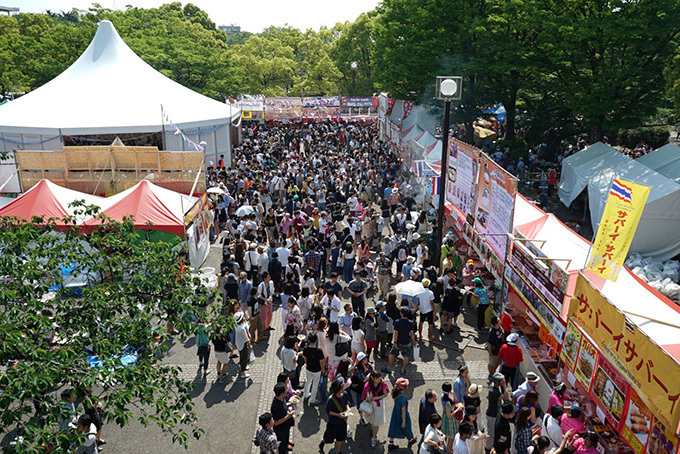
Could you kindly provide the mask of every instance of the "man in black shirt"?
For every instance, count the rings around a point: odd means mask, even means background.
[[[494,374],[501,363],[498,353],[504,342],[505,337],[498,317],[495,316],[490,319],[492,327],[489,329],[487,345],[489,356],[488,368],[489,378]]]
[[[280,443],[278,454],[287,454],[291,448],[289,444],[290,436],[290,430],[294,424],[293,416],[295,410],[288,410],[285,398],[287,388],[284,383],[277,383],[274,388],[275,397],[271,405],[271,413],[274,420],[274,431]]]
[[[490,449],[493,445],[495,438],[494,434],[495,424],[499,411],[500,406],[504,402],[510,401],[510,396],[506,385],[504,376],[499,371],[491,375],[492,385],[489,389],[487,398],[488,400],[488,405],[486,413],[487,425],[489,432],[489,437],[486,442],[486,448]]]
[[[495,421],[494,430],[494,442],[501,441],[509,445],[512,440],[511,420],[514,418],[516,410],[513,404],[509,402],[502,403],[501,412]]]
[[[429,423],[429,419],[432,414],[437,414],[435,403],[437,400],[437,394],[431,389],[427,389],[424,396],[420,401],[418,418],[420,431],[421,435],[424,435],[426,427]]]
[[[328,423],[322,439],[319,444],[319,449],[323,454],[325,443],[331,443],[335,442],[335,452],[340,454],[343,441],[347,438],[347,418],[350,411],[350,407],[347,401],[347,395],[344,391],[344,383],[338,380],[334,380],[331,384],[330,388],[331,392],[331,397],[329,398],[325,409],[328,416]]]
[[[306,366],[306,379],[303,396],[308,403],[311,398],[315,398],[311,405],[317,405],[321,403],[320,401],[316,399],[319,384],[321,375],[321,371],[325,369],[326,359],[324,353],[317,345],[318,340],[316,332],[308,335],[308,341],[309,345],[303,349],[303,356]]]

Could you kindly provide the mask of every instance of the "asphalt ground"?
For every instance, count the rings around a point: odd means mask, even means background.
[[[229,363],[228,376],[221,382],[216,382],[215,357],[210,355],[211,373],[205,378],[199,370],[194,338],[177,336],[163,363],[181,366],[183,377],[194,384],[192,393],[199,426],[206,432],[198,441],[190,437],[188,450],[173,442],[171,436],[165,434],[155,426],[144,427],[136,421],[124,428],[108,425],[104,427],[103,437],[108,441],[104,453],[149,453],[158,454],[181,453],[259,453],[259,449],[253,446],[252,441],[259,414],[269,410],[277,375],[282,369],[278,354],[282,332],[280,308],[275,305],[270,339],[256,344],[254,348],[256,358],[250,367],[250,379],[238,379],[238,365],[234,362]],[[443,382],[453,382],[457,376],[457,367],[463,363],[468,364],[472,382],[483,386],[482,397],[484,412],[487,389],[487,353],[485,347],[486,333],[480,336],[476,329],[476,311],[467,306],[454,332],[447,335],[435,330],[436,339],[432,342],[421,341],[421,360],[409,365],[405,376],[411,383],[405,394],[409,397],[409,410],[413,423],[413,432],[418,435],[418,403],[430,387],[439,393]],[[294,453],[318,453],[318,445],[326,425],[324,406],[305,406],[300,403],[291,438],[295,444]],[[370,426],[360,426],[358,414],[349,418],[348,423],[355,436],[343,446],[342,453],[387,453],[387,433],[393,402],[389,396],[384,400],[387,424],[378,432],[379,444],[374,448],[370,447]],[[221,258],[221,244],[217,242],[212,246],[206,265],[219,269]],[[400,440],[402,449],[389,451],[395,453],[417,452],[417,446],[406,449],[406,440]],[[390,389],[400,375],[393,372],[387,379]],[[374,358],[374,366],[379,369],[386,366],[386,360]],[[375,302],[375,295],[368,293],[367,308]],[[334,452],[331,445],[326,445],[325,453]],[[349,295],[345,292],[342,302],[349,301]],[[436,407],[441,411],[439,401]]]

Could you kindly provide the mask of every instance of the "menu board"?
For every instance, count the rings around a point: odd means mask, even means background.
[[[570,321],[568,321],[565,338],[560,359],[566,364],[569,369],[573,371],[577,359],[582,336],[580,330]]]
[[[674,431],[665,426],[662,421],[655,417],[654,418],[648,441],[647,448],[647,452],[650,454],[672,454],[677,452],[678,448],[678,438],[675,434]]]
[[[629,402],[626,417],[620,431],[622,436],[636,454],[640,454],[644,452],[649,436],[650,426],[652,419],[652,413],[635,391],[631,390],[629,396]]]
[[[465,215],[472,214],[473,209],[479,164],[478,162],[480,151],[469,145],[455,139],[449,139],[449,172],[447,180],[447,200],[460,210]]]
[[[477,181],[474,218],[475,228],[480,234],[489,233],[485,240],[501,260],[505,261],[508,237],[504,234],[511,232],[514,200],[517,189],[517,178],[506,171],[485,154],[481,152],[480,159],[480,171]]]
[[[614,423],[614,427],[618,428],[622,419],[624,408],[625,399],[628,392],[629,386],[616,370],[612,367],[610,363],[602,357],[600,357],[593,385],[592,392],[597,398],[607,411],[610,420]]]
[[[587,392],[590,390],[592,380],[595,370],[598,354],[596,347],[584,336],[581,341],[581,345],[578,358],[574,370],[574,375]]]
[[[558,344],[562,344],[566,329],[566,324],[543,299],[545,297],[521,276],[513,266],[505,266],[505,278],[514,288],[521,297],[531,313],[544,325],[549,328],[553,336],[558,342]]]
[[[519,245],[515,244],[512,248],[510,261],[515,268],[522,274],[525,279],[531,283],[536,290],[538,295],[551,304],[554,309],[559,313],[561,312],[565,295],[563,291],[554,284],[547,275],[548,271],[539,267],[533,259],[525,253]]]

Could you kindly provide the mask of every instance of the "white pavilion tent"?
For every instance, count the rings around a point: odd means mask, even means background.
[[[666,144],[660,148],[636,159],[636,161],[646,166],[660,174],[680,184],[680,147],[673,144]]]
[[[192,147],[181,138],[164,118],[166,116],[195,143],[206,142],[206,160],[217,160],[220,154],[229,155],[231,148],[231,122],[240,119],[240,109],[204,96],[171,80],[147,64],[126,45],[110,21],[106,20],[101,22],[92,41],[83,54],[66,70],[47,84],[3,106],[0,110],[0,151],[11,151],[18,146],[26,150],[62,150],[61,135],[151,133],[165,130],[165,149],[177,151],[194,151]]]

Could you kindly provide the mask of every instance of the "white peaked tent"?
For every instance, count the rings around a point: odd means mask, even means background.
[[[630,159],[615,149],[601,142],[598,142],[566,158],[562,162],[561,178],[558,187],[558,195],[561,201],[568,207],[588,185],[588,182],[600,171],[614,166],[620,163],[630,161]]]
[[[226,157],[230,152],[231,122],[240,118],[240,110],[197,93],[171,80],[147,64],[126,45],[110,21],[106,20],[101,22],[92,41],[83,54],[66,70],[47,84],[3,106],[0,110],[0,151],[10,151],[20,144],[22,149],[47,150],[63,149],[59,134],[67,135],[159,132],[163,129],[164,113],[194,142],[206,141],[206,159],[215,160],[222,152]],[[194,151],[165,121],[166,150]]]
[[[662,147],[637,159],[636,161],[644,165],[679,184],[680,182],[680,147],[673,144],[667,144]]]
[[[565,159],[562,163],[562,174],[558,189],[558,194],[562,202],[568,206],[586,187],[588,191],[588,199],[592,228],[596,232],[606,204],[613,180],[617,178],[650,187],[650,193],[633,241],[630,250],[658,260],[666,260],[680,253],[680,184],[649,168],[638,160],[634,160],[606,145],[599,142]]]

